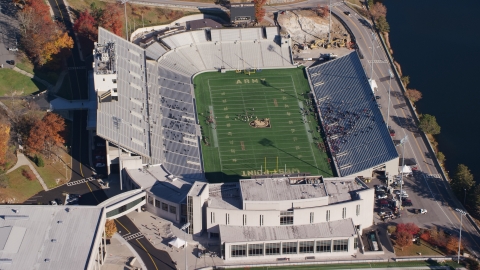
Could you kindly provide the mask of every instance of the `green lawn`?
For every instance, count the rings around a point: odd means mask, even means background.
[[[5,96],[10,96],[13,91],[17,93],[14,95],[21,96],[28,95],[38,91],[42,91],[46,89],[43,85],[34,83],[31,78],[28,77],[10,69],[5,68],[0,70],[0,96],[4,97]]]
[[[396,269],[411,267],[415,267],[428,266],[432,267],[437,266],[450,266],[451,269],[456,269],[454,268],[462,266],[452,261],[448,261],[444,263],[438,263],[434,261],[412,261],[410,262],[392,262],[370,263],[363,263],[341,264],[325,264],[313,265],[295,266],[291,265],[287,266],[257,267],[248,268],[250,270],[275,270],[292,269],[313,270],[322,269],[322,270],[345,269],[359,269],[382,268],[398,268]],[[243,270],[247,268],[235,268],[231,270]]]
[[[55,85],[58,79],[60,71],[55,71],[47,70],[46,68],[38,69],[40,68],[35,68],[33,64],[24,56],[16,63],[16,67],[27,72],[36,76],[48,82],[53,85]]]
[[[26,170],[33,174],[28,166],[21,166],[7,175],[8,180],[7,188],[1,188],[0,192],[4,198],[14,199],[14,203],[22,203],[26,200],[39,192],[43,190],[38,180],[35,177],[33,180],[29,180],[22,175],[22,170]]]
[[[424,241],[420,240],[421,245],[413,244],[408,247],[401,249],[395,246],[395,254],[398,256],[416,256],[420,253],[424,256],[444,256],[445,254],[440,251],[441,250],[436,249]]]
[[[253,175],[264,174],[285,174],[285,165],[287,174],[303,172],[317,175],[332,176],[332,171],[328,161],[327,154],[319,149],[317,145],[322,140],[317,130],[318,125],[311,113],[303,119],[299,108],[309,109],[308,100],[309,84],[304,74],[304,70],[300,68],[293,69],[265,70],[250,75],[231,72],[224,74],[216,72],[204,73],[195,77],[195,93],[198,113],[203,135],[202,151],[207,179],[213,182],[236,181],[240,178],[249,178]],[[250,126],[250,122],[256,119],[270,119],[270,127],[262,128],[255,128]],[[209,119],[215,123],[208,123]]]

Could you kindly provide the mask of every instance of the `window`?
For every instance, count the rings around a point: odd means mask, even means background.
[[[170,204],[169,209],[170,213],[176,214],[176,207],[175,206],[171,206]]]
[[[231,248],[231,257],[244,257],[246,256],[246,252],[247,246],[246,244],[242,245],[232,245]]]
[[[263,256],[263,244],[248,244],[248,256]]]
[[[358,247],[358,237],[355,237],[354,240],[354,249],[357,249]]]
[[[245,215],[243,215],[243,226],[247,225],[247,216]]]
[[[356,215],[359,216],[360,214],[360,204],[356,205]]]
[[[158,208],[160,208],[161,204],[159,200],[155,199],[155,206]]]
[[[260,215],[260,226],[263,226],[264,222],[264,216],[262,215]]]
[[[167,211],[168,211],[168,204],[164,203],[161,203],[161,206],[162,210]]]
[[[330,210],[327,210],[326,213],[326,220],[327,222],[330,221]]]
[[[148,197],[148,203],[152,205],[153,205],[153,197],[149,196]]]
[[[333,240],[333,252],[339,252],[348,251],[348,239],[342,239],[338,240]]]
[[[316,241],[316,252],[331,252],[331,240],[318,240],[320,241]]]
[[[227,212],[226,217],[226,225],[230,224],[229,223],[229,215]]]
[[[215,223],[215,213],[213,212],[211,212],[211,223]]]
[[[297,252],[297,242],[283,242],[282,245],[282,254],[296,254]]]
[[[314,223],[314,212],[310,212],[310,223]]]
[[[281,211],[280,214],[280,225],[292,225],[293,223],[293,211]]]
[[[314,241],[303,241],[299,242],[299,252],[302,253],[314,253]]]
[[[345,206],[342,210],[342,218],[345,219],[346,217],[346,208]]]
[[[280,255],[280,248],[281,244],[279,243],[265,243],[265,255]]]

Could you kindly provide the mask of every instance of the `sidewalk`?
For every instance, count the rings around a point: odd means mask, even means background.
[[[28,159],[23,153],[17,152],[17,162],[14,167],[13,167],[6,172],[6,174],[7,174],[13,171],[21,166],[26,165],[31,169],[35,176],[39,181],[45,191],[48,191],[48,189],[44,181],[39,174],[35,168]]]

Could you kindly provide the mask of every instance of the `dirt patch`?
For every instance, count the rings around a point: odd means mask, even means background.
[[[329,24],[329,20],[328,16],[324,18],[317,15],[317,13],[312,10],[294,10],[292,11],[286,11],[282,14],[279,13],[277,20],[283,31],[285,31],[289,33],[294,44],[310,44],[318,40],[323,39],[328,40]],[[348,33],[341,23],[332,15],[332,41],[336,39],[346,39],[350,40]]]
[[[271,127],[270,123],[270,119],[268,118],[264,118],[266,119],[257,119],[249,123],[251,127],[258,128],[269,128]]]

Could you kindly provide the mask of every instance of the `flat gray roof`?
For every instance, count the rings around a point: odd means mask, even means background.
[[[269,178],[257,179],[239,180],[243,201],[274,201],[297,200],[324,197],[326,196],[325,188],[319,177],[312,177],[313,179],[317,179],[317,183],[291,184],[290,178],[283,177],[285,178]]]
[[[1,264],[1,269],[56,269],[60,270],[69,269],[86,269],[91,253],[94,253],[92,246],[102,214],[102,208],[94,206],[63,206],[9,205],[0,205],[0,216],[1,240],[6,242],[0,253],[0,259],[12,259],[12,264]],[[16,214],[13,209],[17,210]]]
[[[213,208],[224,209],[231,209],[233,210],[238,209],[242,209],[242,201],[240,193],[240,187],[239,183],[222,183],[218,184],[209,184],[209,202],[208,206]]]
[[[257,241],[277,241],[290,240],[295,241],[303,239],[333,238],[340,237],[350,237],[355,234],[355,230],[353,222],[351,218],[347,219],[321,223],[304,225],[278,226],[237,226],[219,225],[221,242],[233,243]]]
[[[349,201],[357,199],[355,193],[359,191],[368,189],[368,187],[363,185],[363,184],[355,179],[338,179],[336,180],[325,180],[324,183],[326,189],[329,196],[329,204],[334,204],[340,202]]]
[[[398,155],[375,98],[357,54],[353,52],[345,56],[307,69],[308,76],[311,82],[321,120],[322,127],[326,135],[329,149],[331,153],[339,176],[348,176],[382,164],[398,157]]]

